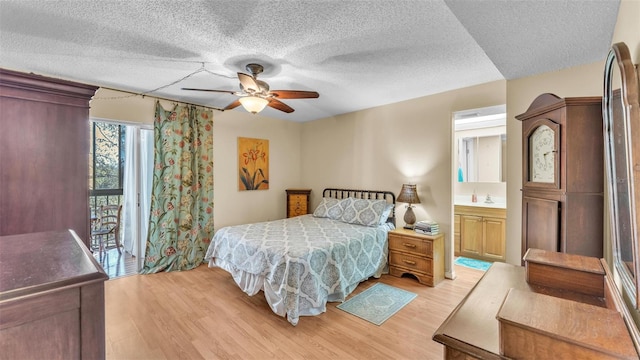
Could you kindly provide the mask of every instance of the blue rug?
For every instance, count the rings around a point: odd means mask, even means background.
[[[418,295],[413,293],[381,283],[377,283],[346,301],[338,305],[337,308],[375,324],[380,325],[389,318],[414,299]]]
[[[474,269],[485,271],[488,270],[492,263],[474,259],[462,257],[459,257],[455,259],[454,264],[459,265]]]

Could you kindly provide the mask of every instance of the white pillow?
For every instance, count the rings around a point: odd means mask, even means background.
[[[341,218],[343,211],[340,199],[330,198],[322,198],[321,202],[314,211],[313,216],[317,217],[326,218],[337,220]]]
[[[380,219],[387,205],[386,200],[375,200],[351,198],[341,200],[345,203],[342,205],[343,211],[340,220],[347,223],[356,224],[367,226],[378,226],[380,222]]]

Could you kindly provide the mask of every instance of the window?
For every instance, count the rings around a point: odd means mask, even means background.
[[[120,205],[123,192],[124,152],[124,148],[125,130],[126,126],[112,123],[92,121],[90,127],[90,138],[89,175],[90,207],[93,213],[102,205]]]

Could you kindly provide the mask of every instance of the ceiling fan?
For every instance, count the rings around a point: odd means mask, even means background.
[[[209,89],[183,88],[181,90],[189,90],[228,93],[241,97],[227,106],[223,110],[228,110],[233,109],[241,105],[248,111],[255,114],[263,110],[265,105],[287,113],[291,113],[295,110],[278,99],[295,99],[318,98],[319,94],[314,91],[284,90],[270,90],[269,85],[265,82],[257,79],[258,74],[262,73],[264,69],[260,64],[251,63],[246,65],[246,69],[251,75],[239,72],[237,73],[240,83],[240,91],[236,91]]]

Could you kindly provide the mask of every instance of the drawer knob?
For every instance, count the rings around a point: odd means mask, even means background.
[[[416,262],[414,261],[403,259],[403,262],[410,265],[416,265]]]
[[[416,245],[414,244],[403,243],[403,246],[411,248],[416,248]]]

